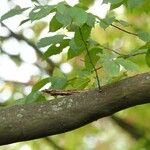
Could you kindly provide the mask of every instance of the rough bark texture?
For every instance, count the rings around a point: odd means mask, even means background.
[[[150,102],[150,72],[144,74],[138,75],[121,81],[113,84],[102,87],[102,92],[99,92],[97,89],[80,93],[65,97],[45,102],[14,106],[0,109],[0,145],[8,144],[10,143],[29,140],[43,137],[47,136],[61,133],[75,129],[100,118],[107,116],[119,111],[133,106]]]

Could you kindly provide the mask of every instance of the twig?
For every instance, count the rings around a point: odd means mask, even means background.
[[[108,47],[101,45],[99,46],[102,47],[115,53],[119,55],[123,55],[118,52]]]
[[[101,90],[100,81],[98,75],[97,69],[96,69],[94,64],[93,63],[92,59],[90,55],[89,50],[87,46],[87,44],[83,37],[81,29],[79,27],[79,30],[81,37],[86,49],[88,57],[89,57],[89,60],[94,70],[98,84],[98,87],[101,92]]]
[[[122,31],[135,36],[139,36],[137,35],[139,34],[131,32],[121,28],[115,25],[111,24],[111,26],[116,28]]]
[[[134,56],[146,54],[146,52],[142,51],[144,52],[139,52],[135,53],[131,54],[133,53],[126,55],[125,55],[122,57],[126,59]]]
[[[44,93],[46,93],[51,95],[52,96],[67,96],[72,95],[78,93],[80,93],[87,90],[63,90],[49,89],[45,89],[41,91]]]
[[[141,52],[139,52],[128,54],[123,54],[119,53],[112,49],[108,47],[101,45],[99,46],[102,47],[115,53],[119,55],[121,56],[119,57],[122,57],[126,59],[131,57],[139,55],[146,54],[146,52],[145,51]]]
[[[113,24],[110,24],[111,26],[119,30],[132,35],[137,36],[139,35],[136,33],[131,32],[121,28]],[[102,21],[106,24],[108,23],[104,21],[103,21],[100,17],[96,16],[95,16],[98,20]]]

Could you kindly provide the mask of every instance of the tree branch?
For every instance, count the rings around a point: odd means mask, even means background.
[[[4,108],[0,108],[0,145],[8,144],[10,143],[22,141],[30,140],[47,136],[66,132],[80,127],[98,119],[107,116],[124,109],[137,105],[141,104],[150,103],[150,72],[147,73],[128,78],[113,84],[102,87],[102,93],[97,89],[89,91],[78,93],[73,95],[39,103],[35,103],[23,105],[17,105],[9,107]]]
[[[4,26],[7,30],[8,28],[8,30],[10,33],[9,37],[12,37],[20,41],[20,40],[24,41],[36,51],[37,55],[41,58],[43,58],[43,54],[35,44],[31,41],[22,35],[21,34],[17,34],[7,27],[5,24],[1,23],[3,27]],[[46,59],[46,61],[49,65],[50,69],[49,67],[49,71],[52,75],[53,70],[55,66],[55,65],[50,59]]]

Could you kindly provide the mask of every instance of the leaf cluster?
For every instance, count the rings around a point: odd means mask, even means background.
[[[122,75],[122,72],[135,72],[139,70],[139,66],[127,58],[134,56],[134,54],[126,55],[121,54],[113,50],[106,46],[96,42],[91,39],[91,32],[93,28],[97,25],[105,30],[109,27],[113,27],[118,28],[122,33],[122,31],[127,33],[136,36],[145,42],[145,44],[140,50],[144,47],[145,53],[145,61],[150,68],[150,33],[141,31],[137,33],[132,33],[125,30],[115,25],[116,23],[125,28],[130,26],[130,24],[123,20],[119,20],[114,16],[108,14],[104,19],[98,17],[88,12],[86,7],[82,5],[76,5],[72,7],[65,2],[61,2],[56,5],[37,5],[30,11],[27,19],[23,20],[20,24],[21,25],[29,21],[33,22],[40,20],[45,17],[53,13],[54,15],[50,21],[49,19],[49,32],[55,32],[56,34],[53,36],[41,38],[37,44],[38,48],[48,47],[43,55],[43,59],[49,59],[51,56],[62,53],[63,49],[68,47],[67,57],[68,61],[72,59],[82,55],[84,59],[84,67],[82,71],[82,76],[80,71],[76,78],[70,82],[67,77],[58,77],[54,76],[42,79],[38,83],[34,85],[31,93],[28,97],[34,97],[29,99],[38,100],[41,95],[37,92],[47,83],[51,83],[51,88],[58,89],[62,89],[67,87],[71,85],[76,88],[83,89],[87,87],[89,83],[94,81],[90,78],[94,74],[96,74],[97,79],[95,80],[96,84],[99,80],[97,68],[101,68],[111,77]],[[127,0],[103,0],[103,3],[111,3],[111,10],[118,7],[123,4],[127,5],[131,9],[141,4],[141,1]],[[0,23],[7,19],[16,15],[19,15],[30,8],[21,8],[17,6],[5,14],[0,18]],[[64,29],[75,34],[72,38],[64,34],[57,34],[57,31],[61,29]],[[93,1],[86,4],[89,5],[93,3]],[[25,100],[28,101],[28,98]],[[79,2],[82,3],[82,1]]]

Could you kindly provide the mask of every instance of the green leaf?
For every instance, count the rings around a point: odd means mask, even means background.
[[[53,36],[47,37],[40,39],[40,40],[37,44],[38,47],[41,48],[39,47],[44,47],[48,46],[52,44],[56,44],[60,43],[63,39],[65,35],[55,35]]]
[[[87,23],[86,21],[87,25],[88,25],[92,27],[94,27],[95,23],[95,19],[96,20],[94,15],[93,15],[89,13],[88,16]]]
[[[118,58],[114,61],[124,67],[127,71],[138,71],[139,69],[138,65],[137,65],[131,61],[123,58]]]
[[[35,2],[39,4],[39,1],[37,0],[32,0],[30,1]]]
[[[115,21],[115,17],[113,16],[114,17],[107,16],[106,18],[102,19],[101,19],[99,24],[104,30],[108,27]]]
[[[58,54],[61,52],[62,52],[62,51],[65,47],[69,46],[69,41],[71,40],[67,39],[64,39],[60,44],[59,46],[55,45],[50,46],[46,52],[44,54],[44,59],[45,59],[53,55]]]
[[[85,43],[83,42],[86,42],[90,35],[91,31],[91,27],[86,24],[85,24],[80,28],[78,28],[76,29],[74,38],[75,42],[78,46],[80,46],[84,45],[85,47]]]
[[[103,3],[109,4],[107,3],[115,4],[119,3],[125,0],[103,0]]]
[[[34,93],[38,93],[36,91],[43,87],[44,85],[50,82],[51,82],[51,88],[54,89],[61,89],[65,87],[67,83],[67,81],[66,77],[58,77],[52,76],[54,77],[49,77],[44,79],[40,81],[36,84],[34,85],[32,91],[30,95],[32,96],[32,95],[36,97],[33,99],[37,98],[38,95],[34,95]]]
[[[83,6],[88,7],[92,5],[95,1],[96,0],[79,0],[79,1]]]
[[[86,23],[88,16],[86,12],[82,9],[77,7],[74,7],[70,8],[70,15],[73,20],[73,23],[74,21],[77,26],[81,26],[85,23]]]
[[[70,85],[74,88],[79,89],[83,89],[88,86],[88,85],[90,81],[90,79],[86,77],[85,78],[81,77],[79,78],[77,78],[70,83]]]
[[[85,60],[85,66],[87,70],[93,70],[93,67],[90,61],[89,56],[90,55],[91,60],[92,58],[92,62],[95,66],[96,64],[100,58],[101,57],[96,54],[101,53],[102,53],[102,49],[98,47],[94,47],[89,50],[89,54],[86,54],[85,57],[84,62]]]
[[[122,5],[125,1],[126,0],[103,0],[103,3],[107,3],[106,4],[110,3],[111,5],[110,10],[114,9]]]
[[[61,2],[59,3],[58,3],[56,8],[57,10],[57,12],[61,13],[59,14],[64,14],[67,8],[66,3],[65,2]]]
[[[54,89],[63,89],[67,84],[67,79],[64,77],[51,77],[51,85],[52,83],[51,88]]]
[[[72,21],[70,15],[69,17],[69,12],[67,8],[65,12],[63,13],[65,14],[58,13],[57,11],[56,16],[57,21],[64,25],[64,27],[70,25]]]
[[[44,95],[42,95],[42,93],[38,91],[34,92],[36,91],[32,92],[30,94],[24,98],[25,105],[26,104],[36,102],[41,102],[46,100]]]
[[[50,78],[48,77],[46,78],[45,78],[36,83],[32,88],[32,92],[40,90],[43,86],[50,82]]]
[[[142,4],[144,2],[141,0],[127,0],[127,3],[128,9],[132,11],[134,9]]]
[[[56,6],[43,5],[45,6],[37,6],[29,13],[29,17],[31,21],[33,21],[38,20],[47,16],[48,15],[52,12],[53,12],[53,11],[55,7]]]
[[[117,20],[117,22],[119,22],[122,26],[127,27],[131,26],[130,25],[129,23],[123,20]]]
[[[27,100],[25,98],[27,97],[23,97],[23,98],[18,99],[15,101],[15,105],[21,105],[25,104],[25,100]]]
[[[104,59],[103,66],[105,70],[110,76],[114,76],[118,74],[120,71],[120,67],[114,60],[110,59],[111,60],[105,60]]]
[[[30,21],[30,19],[26,19],[22,21],[21,21],[19,25],[20,26],[29,21]]]
[[[82,38],[81,33],[83,36],[81,29],[79,28],[78,27],[75,31],[74,40],[75,44],[79,47],[81,47],[83,44],[84,46],[84,42]]]
[[[49,26],[49,30],[50,32],[54,32],[63,27],[63,25],[59,22],[58,21],[56,18],[56,15],[55,15],[50,22]]]
[[[137,52],[142,51],[146,51],[145,50],[147,51],[149,48],[149,44],[150,42],[147,42],[146,44],[140,47],[135,51]]]
[[[90,37],[91,31],[92,28],[86,24],[85,24],[80,28],[81,34],[82,32],[82,36],[84,40],[84,41],[88,41],[86,40]]]
[[[79,77],[86,77],[91,75],[91,70],[90,70],[86,68],[83,69],[78,71]]]
[[[150,34],[147,32],[139,32],[137,33],[139,38],[144,41],[149,42],[150,40]]]
[[[125,1],[126,0],[123,0],[117,3],[111,4],[110,10],[112,10],[121,6]]]
[[[13,9],[12,9],[3,15],[1,16],[0,21],[1,22],[5,20],[14,16],[19,15],[23,12],[29,8],[24,8],[22,9],[18,6],[17,6]]]
[[[84,5],[82,4],[84,3],[77,3],[77,4],[73,6],[76,7],[77,7],[82,9],[86,11],[87,9],[88,11],[88,7]]]
[[[66,27],[66,28],[68,31],[69,32],[75,32],[77,30],[78,26],[76,26],[73,22]]]
[[[67,83],[67,81],[66,77],[56,77],[52,76],[54,77],[49,77],[39,81],[38,83],[33,86],[32,91],[33,95],[35,92],[36,94],[38,90],[42,88],[45,84],[50,83],[51,83],[51,88],[56,89],[60,89],[64,88]],[[38,96],[37,94],[35,97],[35,99],[37,95]]]
[[[149,48],[146,54],[145,59],[148,66],[150,67],[150,48]]]
[[[90,45],[91,46],[96,46],[101,45],[99,43],[94,40],[90,38],[89,37],[88,42]]]
[[[57,6],[56,18],[58,22],[62,24],[63,26],[64,24],[64,28],[65,27],[71,24],[72,20],[70,16],[70,7],[68,5],[67,6],[65,2],[60,2]]]
[[[85,47],[82,46],[78,47],[75,42],[73,38],[69,43],[70,48],[69,48],[68,52],[68,56],[67,59],[71,59],[75,57],[75,56],[79,56],[84,50]]]

